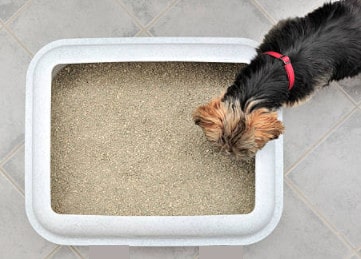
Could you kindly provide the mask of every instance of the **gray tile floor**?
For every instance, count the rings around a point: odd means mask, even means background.
[[[24,101],[26,69],[32,57],[41,46],[55,39],[74,37],[168,36],[220,36],[247,37],[260,41],[273,24],[286,16],[302,15],[322,4],[322,0],[228,0],[171,0],[105,0],[101,1],[91,0],[0,0],[0,258],[89,258],[89,247],[62,247],[48,242],[37,235],[30,226],[24,213]],[[302,106],[284,111],[285,123],[287,130],[285,134],[285,200],[284,213],[280,223],[274,232],[261,242],[239,249],[239,258],[361,258],[361,162],[361,76],[336,83],[320,92],[309,102]],[[203,249],[196,247],[174,248],[134,248],[129,249],[131,258],[198,258]]]

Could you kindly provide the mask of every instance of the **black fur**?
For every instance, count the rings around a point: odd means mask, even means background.
[[[291,105],[307,98],[315,89],[329,84],[333,80],[338,80],[356,75],[361,72],[361,0],[343,0],[335,3],[327,3],[302,18],[296,18],[280,21],[265,37],[263,43],[257,48],[257,55],[250,64],[240,71],[233,85],[229,87],[222,101],[228,101],[232,102],[236,99],[240,100],[242,110],[248,109],[252,110],[263,107],[274,110],[285,104]],[[261,53],[272,50],[290,57],[295,73],[295,83],[290,92],[288,89],[288,79],[282,61]],[[259,102],[250,102],[255,100]]]

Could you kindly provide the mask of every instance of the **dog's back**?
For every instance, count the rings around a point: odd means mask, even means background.
[[[329,29],[329,34],[325,33],[325,42],[328,40],[330,46],[326,49],[332,49],[332,53],[334,57],[333,62],[336,62],[331,80],[337,80],[356,75],[361,72],[361,0],[345,0],[340,2],[336,2],[335,5],[338,6],[335,12],[335,18],[331,20],[330,25],[325,28],[326,33]],[[330,13],[333,11],[332,4],[330,4]]]
[[[308,71],[305,66],[309,65],[309,71],[312,75],[314,71],[323,76],[328,75],[327,81],[334,80],[339,80],[345,77],[354,76],[361,72],[361,0],[343,0],[338,2],[328,3],[310,13],[303,18],[296,18],[282,21],[266,35],[263,44],[262,43],[257,52],[262,53],[269,50],[274,50],[284,54],[290,56],[296,70],[299,63],[303,67],[299,70]]]
[[[198,108],[193,114],[193,118],[196,124],[202,128],[209,141],[227,152],[242,158],[251,157],[269,141],[278,137],[284,130],[282,123],[277,119],[277,115],[274,111],[284,105],[293,105],[307,99],[318,88],[326,85],[332,80],[337,80],[358,74],[361,70],[361,0],[344,0],[336,3],[328,3],[302,18],[297,18],[281,21],[266,35],[264,41],[257,50],[258,54],[240,71],[232,85],[228,87],[225,94]],[[285,71],[285,65],[279,59],[264,54],[267,50],[289,56],[294,74],[289,70]],[[288,73],[292,73],[294,80],[294,86],[290,88],[290,79]]]

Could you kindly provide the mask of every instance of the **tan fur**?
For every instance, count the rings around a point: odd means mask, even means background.
[[[245,114],[242,110],[239,101],[231,102],[222,102],[222,97],[218,97],[207,104],[199,107],[194,111],[193,116],[195,123],[201,127],[208,140],[227,153],[233,154],[242,159],[248,159],[253,157],[259,149],[260,149],[270,140],[277,138],[284,130],[283,124],[277,119],[277,113],[264,108],[253,111]],[[253,101],[248,104],[253,107],[258,101]]]
[[[220,98],[216,98],[206,105],[201,106],[197,108],[193,114],[193,119],[197,125],[201,127],[208,140],[212,142],[218,142],[222,135],[223,127],[223,121],[225,114],[224,106],[220,104],[222,103]]]
[[[254,106],[263,101],[263,99],[258,100],[254,100],[252,97],[250,100],[246,102],[245,107],[245,113],[247,114],[251,112],[251,111],[254,107]]]
[[[278,137],[284,131],[284,127],[282,123],[277,118],[277,113],[268,111],[268,109],[259,109],[254,111],[248,115],[247,114],[246,121],[246,130],[250,130],[254,132],[255,141],[259,150],[269,141]]]

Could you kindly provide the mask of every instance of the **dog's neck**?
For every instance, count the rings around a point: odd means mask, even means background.
[[[237,77],[232,86],[228,88],[223,99],[228,101],[238,99],[241,105],[241,109],[245,112],[250,112],[255,109],[262,108],[267,108],[271,110],[277,109],[287,102],[289,95],[289,81],[283,65],[282,61],[261,54],[254,58],[249,65],[243,68]]]

